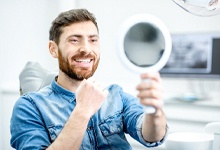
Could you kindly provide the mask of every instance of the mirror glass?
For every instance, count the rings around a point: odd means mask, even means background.
[[[163,53],[165,46],[165,42],[164,37],[160,31],[155,27],[148,23],[137,23],[130,28],[126,34],[124,40],[124,50],[127,57],[133,64],[138,66],[141,67],[148,67],[153,65],[157,63],[160,59]]]

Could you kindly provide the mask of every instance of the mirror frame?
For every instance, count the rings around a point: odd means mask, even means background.
[[[117,47],[117,51],[121,61],[124,65],[127,68],[132,71],[137,73],[152,72],[157,72],[164,67],[167,62],[169,59],[171,52],[172,46],[172,42],[171,37],[169,31],[163,22],[158,18],[152,15],[144,13],[145,14],[140,14],[134,15],[125,20],[120,29],[118,42]],[[141,67],[134,64],[128,59],[125,53],[124,46],[124,39],[126,35],[130,28],[134,26],[135,24],[139,24],[140,23],[145,23],[150,24],[161,32],[164,37],[165,46],[163,54],[159,60],[158,62],[151,66],[145,67]]]

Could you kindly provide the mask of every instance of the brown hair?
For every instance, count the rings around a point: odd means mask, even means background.
[[[75,23],[87,21],[92,21],[94,23],[98,31],[98,27],[95,16],[87,10],[85,9],[73,9],[68,11],[60,13],[56,19],[52,22],[52,25],[49,32],[49,40],[51,40],[59,44],[59,40],[60,36],[61,35],[63,31],[62,30],[63,28],[72,24]]]

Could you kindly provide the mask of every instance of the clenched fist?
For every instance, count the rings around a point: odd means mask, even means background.
[[[96,113],[100,108],[103,102],[107,96],[108,92],[107,90],[104,90],[102,86],[96,81],[92,78],[90,78],[86,80],[86,79],[83,80],[78,88],[77,87],[76,94],[76,106],[81,108],[80,109],[86,114],[90,116],[87,117],[90,117]]]

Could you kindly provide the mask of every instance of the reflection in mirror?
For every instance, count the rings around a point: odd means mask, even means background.
[[[124,47],[125,53],[128,59],[134,64],[140,67],[148,67],[153,65],[157,63],[160,59],[163,53],[165,46],[164,37],[157,27],[155,27],[148,23],[137,23],[132,26],[128,31],[125,36],[124,41]]]

